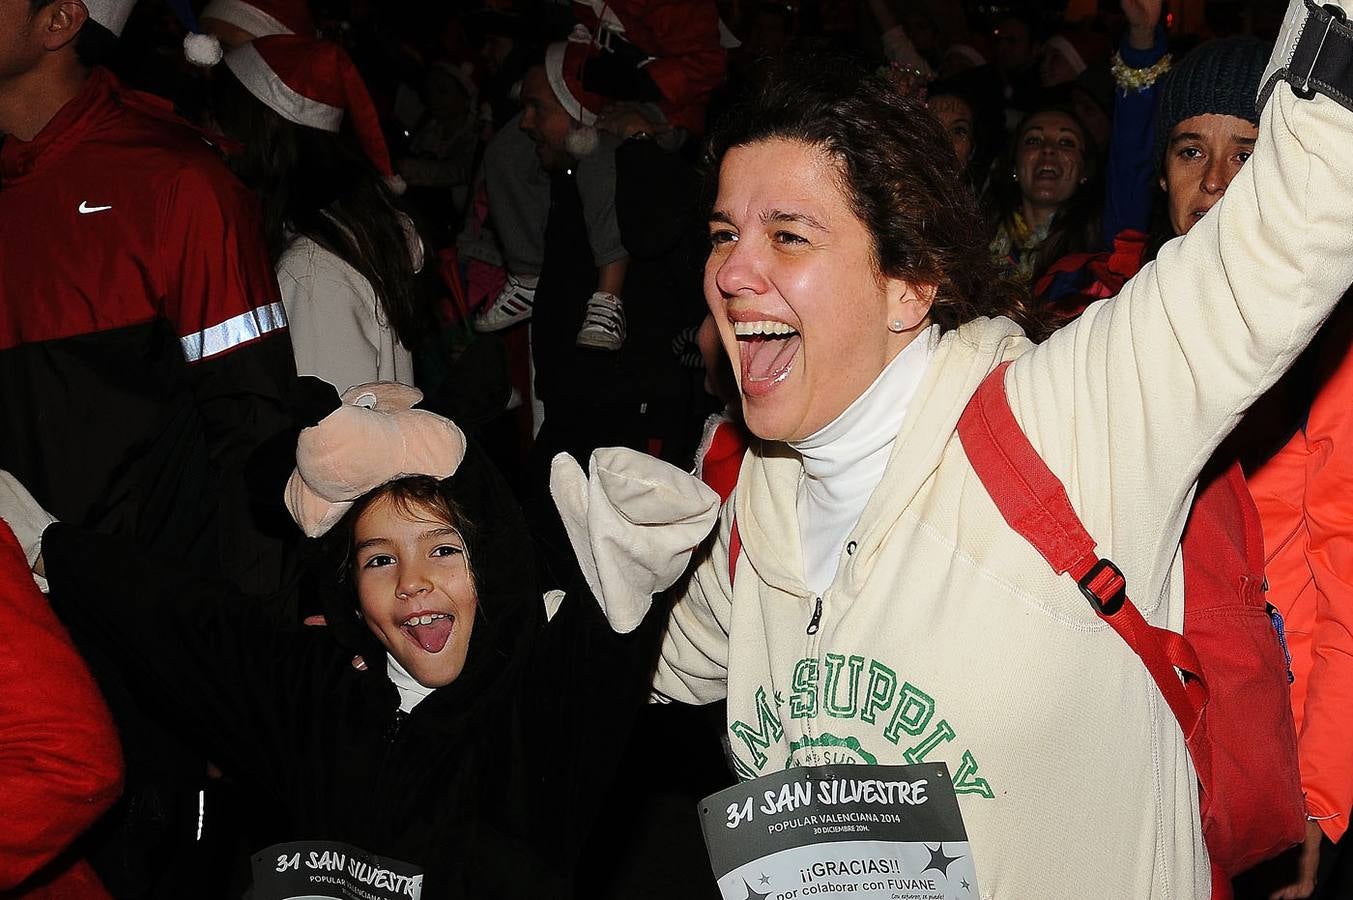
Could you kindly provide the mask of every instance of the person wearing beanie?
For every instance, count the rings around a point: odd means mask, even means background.
[[[396,181],[376,112],[359,73],[345,51],[334,43],[297,35],[271,35],[243,44],[227,53],[212,82],[209,110],[216,125],[244,148],[230,163],[262,201],[265,234],[287,314],[298,373],[320,377],[341,391],[353,385],[379,380],[413,384],[412,349],[419,344],[425,323],[413,280],[422,263],[422,244],[409,219],[395,208],[390,185]]]
[[[176,116],[166,101],[129,88],[89,54],[114,43],[134,5],[130,0],[24,0],[0,8],[0,201],[0,465],[20,475],[43,504],[66,521],[128,536],[198,572],[229,578],[241,587],[265,592],[277,586],[290,564],[294,542],[261,526],[245,471],[257,451],[292,424],[287,402],[295,377],[284,309],[264,244],[257,201],[226,167],[200,131]],[[96,664],[105,693],[122,726],[129,788],[95,834],[87,855],[112,892],[139,895],[156,887],[188,897],[202,861],[194,834],[205,765],[172,739]]]
[[[592,456],[590,479],[572,459],[556,460],[551,478],[559,509],[549,536],[531,532],[508,486],[483,451],[449,420],[414,407],[422,394],[402,384],[360,384],[344,394],[341,406],[300,435],[285,498],[295,523],[307,536],[327,542],[340,578],[315,584],[327,627],[280,627],[257,598],[173,567],[130,542],[51,520],[12,477],[0,471],[0,520],[14,523],[19,545],[48,578],[53,608],[71,626],[89,629],[174,727],[202,744],[229,778],[253,788],[250,815],[267,821],[276,845],[251,847],[255,897],[364,896],[380,886],[351,879],[348,888],[290,880],[277,859],[321,857],[328,851],[399,874],[410,889],[380,894],[438,900],[505,900],[574,897],[574,869],[644,701],[666,607],[651,600],[678,577],[718,513],[718,497],[695,478],[642,453],[611,449]],[[596,599],[603,591],[622,600],[603,608]]]
[[[1159,182],[1168,199],[1168,220],[1175,234],[1185,234],[1219,199],[1252,152],[1258,130],[1259,117],[1255,102],[1260,77],[1273,45],[1254,38],[1238,37],[1208,41],[1185,56],[1178,66],[1165,75],[1160,93],[1155,128],[1155,155],[1159,168]]]
[[[1263,531],[1268,600],[1284,617],[1293,678],[1291,696],[1303,789],[1311,821],[1294,869],[1272,863],[1237,885],[1240,899],[1315,897],[1317,871],[1328,871],[1335,844],[1346,832],[1353,803],[1353,764],[1345,750],[1353,741],[1346,705],[1353,685],[1353,590],[1345,573],[1353,542],[1346,487],[1353,479],[1353,342],[1353,313],[1340,308],[1297,368],[1306,376],[1286,379],[1255,403],[1226,447],[1208,466],[1217,472],[1242,461],[1248,491],[1228,498],[1225,479],[1216,479],[1200,493],[1194,505],[1253,504]],[[1114,294],[1158,249],[1162,239],[1187,234],[1216,205],[1250,156],[1259,128],[1255,99],[1271,46],[1253,38],[1228,38],[1203,43],[1169,69],[1162,32],[1152,35],[1158,10],[1133,24],[1137,33],[1126,38],[1114,73],[1119,82],[1111,169],[1120,165],[1118,203],[1110,176],[1109,207],[1122,227],[1109,253],[1061,261],[1038,288],[1064,316],[1072,317],[1092,301]],[[1148,236],[1150,180],[1165,194],[1160,234]],[[1154,122],[1142,128],[1140,105],[1150,111],[1150,96],[1159,95]]]

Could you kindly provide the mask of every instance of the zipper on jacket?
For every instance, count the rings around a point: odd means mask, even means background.
[[[408,718],[408,714],[402,711],[397,709],[386,729],[384,737],[387,745],[393,745],[398,737],[404,721]],[[388,754],[388,746],[387,747],[387,756]]]
[[[806,635],[814,635],[818,633],[821,619],[823,603],[820,596],[816,598],[814,610],[811,618],[806,630]]]

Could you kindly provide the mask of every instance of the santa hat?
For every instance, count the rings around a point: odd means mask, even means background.
[[[556,98],[567,113],[578,125],[571,131],[566,140],[567,150],[576,156],[584,156],[596,149],[599,138],[595,125],[605,99],[583,87],[583,68],[592,50],[589,35],[576,29],[568,41],[551,44],[547,49],[545,59],[545,71],[548,82]]]
[[[120,36],[134,6],[137,0],[84,0],[89,19],[104,27],[115,36]]]
[[[214,19],[237,27],[256,38],[265,36],[281,34],[298,34],[312,37],[316,30],[306,0],[211,0],[199,15],[200,19]]]
[[[225,55],[225,64],[245,88],[258,100],[289,122],[337,134],[347,113],[358,141],[369,160],[396,194],[406,189],[403,180],[394,173],[376,110],[362,78],[346,52],[335,43],[297,35],[271,35],[242,45]]]

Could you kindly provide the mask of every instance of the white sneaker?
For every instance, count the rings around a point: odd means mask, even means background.
[[[621,299],[615,295],[607,292],[597,291],[592,294],[587,303],[582,326],[577,336],[576,345],[580,347],[602,350],[618,350],[623,345],[626,335],[626,328],[624,310]]]
[[[535,284],[528,286],[516,276],[509,274],[506,283],[492,302],[475,317],[473,324],[475,330],[482,333],[499,331],[529,319],[533,312]]]

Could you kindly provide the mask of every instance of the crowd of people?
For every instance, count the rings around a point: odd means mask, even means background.
[[[28,898],[282,898],[272,880],[293,848],[339,846],[420,880],[422,897],[716,897],[695,809],[705,794],[794,766],[944,762],[952,775],[983,897],[1335,898],[1353,890],[1341,845],[1353,808],[1353,484],[1353,311],[1339,302],[1353,283],[1353,34],[1339,5],[1172,5],[1160,0],[983,7],[918,0],[208,0],[0,0],[0,766],[0,895]]]

